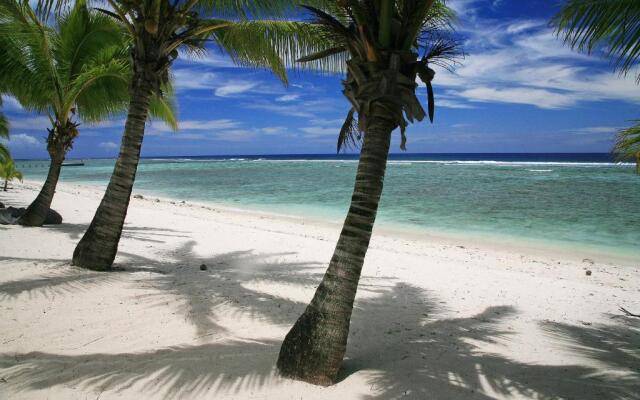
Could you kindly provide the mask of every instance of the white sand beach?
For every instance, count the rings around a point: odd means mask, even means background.
[[[340,226],[301,218],[276,216],[156,198],[132,199],[114,271],[106,274],[82,270],[69,265],[75,244],[82,237],[102,195],[101,189],[60,183],[52,206],[64,216],[63,225],[40,228],[0,227],[0,399],[470,399],[640,399],[640,320],[621,315],[620,306],[640,314],[640,261],[604,259],[575,254],[476,243],[375,231],[365,264],[352,321],[347,358],[338,384],[323,388],[279,377],[274,367],[282,339],[314,293],[332,253]],[[25,206],[37,195],[38,183],[28,181],[0,194],[4,205]]]

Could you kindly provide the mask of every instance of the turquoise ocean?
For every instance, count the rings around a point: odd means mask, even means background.
[[[389,162],[378,222],[379,226],[399,230],[455,236],[469,236],[492,241],[526,242],[635,258],[640,259],[640,180],[631,164],[615,164],[604,154],[394,154]],[[357,156],[288,155],[281,156],[185,157],[142,159],[138,172],[134,192],[189,201],[210,202],[218,205],[318,218],[339,223],[347,211],[357,164]],[[63,167],[61,181],[106,186],[113,168],[114,160],[84,160],[84,167]],[[44,161],[19,161],[18,166],[28,179],[45,179],[48,164]]]

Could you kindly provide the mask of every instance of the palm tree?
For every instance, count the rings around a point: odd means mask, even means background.
[[[311,7],[306,7],[314,16],[316,23],[333,43],[332,48],[301,58],[302,62],[318,62],[329,57],[335,60],[328,65],[338,63],[346,57],[347,75],[343,92],[352,105],[338,139],[338,149],[362,140],[362,145],[351,204],[327,271],[307,308],[286,336],[281,348],[277,365],[283,375],[315,384],[328,385],[334,383],[345,353],[352,309],[382,190],[392,131],[399,127],[402,140],[401,149],[405,147],[405,129],[410,122],[423,120],[426,114],[416,95],[416,78],[422,79],[427,88],[428,116],[433,121],[434,109],[432,83],[435,73],[429,66],[433,64],[449,66],[458,54],[456,41],[450,37],[452,12],[440,1],[428,0],[361,1],[357,0],[333,1],[322,10]]]
[[[245,65],[270,68],[286,83],[286,71],[276,47],[289,49],[293,38],[304,36],[309,42],[315,39],[304,31],[304,23],[262,20],[247,21],[247,16],[256,17],[287,10],[296,2],[291,0],[148,0],[142,1],[120,0],[107,0],[111,10],[102,10],[124,25],[133,43],[132,55],[133,75],[130,86],[131,99],[120,151],[113,173],[105,194],[87,231],[74,251],[73,265],[96,270],[110,269],[116,254],[137,170],[151,96],[158,92],[169,75],[170,67],[181,51],[200,53],[205,51],[205,41],[212,40],[236,62]],[[47,13],[53,8],[59,9],[70,1],[40,0],[39,4],[43,13]],[[230,19],[204,17],[207,15],[225,16]]]
[[[618,133],[616,142],[614,146],[614,152],[619,160],[635,159],[636,163],[636,173],[640,175],[640,124],[635,124],[637,125],[622,130]]]
[[[17,170],[14,160],[9,157],[4,160],[0,165],[0,178],[4,180],[4,184],[3,189],[6,193],[8,187],[8,183],[14,179],[18,179],[18,180],[22,181],[23,176],[21,172]]]
[[[71,11],[56,19],[54,26],[49,26],[39,20],[29,3],[16,0],[0,0],[0,30],[2,34],[0,49],[6,55],[0,62],[0,75],[7,92],[15,96],[25,108],[47,114],[52,124],[47,136],[47,150],[51,159],[49,171],[45,182],[39,194],[17,222],[29,226],[41,226],[44,222],[52,201],[65,157],[78,134],[78,117],[87,122],[98,121],[125,109],[127,104],[130,67],[127,51],[128,47],[127,39],[119,25],[105,15],[89,10],[84,0],[77,1]],[[166,106],[158,111],[166,120],[175,121],[168,102],[158,99],[157,102]]]
[[[0,112],[0,139],[9,139],[9,124],[4,114]],[[0,142],[0,163],[6,159],[10,158],[9,151],[6,145]],[[0,96],[0,106],[2,106],[2,99]]]
[[[640,58],[640,2],[636,0],[568,0],[558,14],[553,18],[552,23],[556,28],[558,33],[571,48],[590,53],[596,50],[603,50],[612,61],[615,69],[625,76],[636,67]],[[640,175],[640,124],[636,126],[623,130],[618,133],[616,142],[612,151],[619,159],[636,158],[636,172]],[[640,71],[635,81],[640,84]]]

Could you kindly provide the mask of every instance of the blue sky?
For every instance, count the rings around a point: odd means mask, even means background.
[[[463,39],[467,57],[454,73],[438,69],[434,84],[436,95],[436,119],[434,125],[424,121],[408,127],[408,152],[606,152],[610,149],[615,131],[639,116],[640,90],[631,75],[625,78],[611,72],[610,64],[604,59],[574,52],[564,47],[547,25],[555,11],[554,2],[546,0],[452,0],[448,3],[458,12],[457,30]],[[337,134],[349,107],[341,93],[340,76],[319,76],[311,73],[291,72],[289,86],[285,87],[268,72],[236,67],[224,55],[213,52],[203,59],[178,61],[174,66],[179,106],[180,132],[172,132],[161,123],[152,121],[148,126],[143,147],[143,156],[334,153]],[[47,158],[44,144],[48,117],[24,112],[13,98],[4,98],[4,109],[12,124],[11,150],[16,158]],[[84,125],[69,158],[113,157],[117,155],[125,115],[97,125]],[[395,132],[393,152],[399,152],[398,138]],[[421,100],[427,99],[423,88],[419,88]]]

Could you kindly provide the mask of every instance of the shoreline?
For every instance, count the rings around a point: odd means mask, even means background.
[[[290,218],[153,198],[132,199],[113,271],[105,274],[70,266],[72,251],[84,233],[103,194],[103,188],[62,183],[51,207],[61,213],[65,223],[39,228],[0,225],[0,398],[23,399],[201,399],[366,400],[407,398],[465,400],[551,398],[574,398],[584,400],[613,400],[636,397],[640,378],[636,357],[640,336],[636,320],[623,316],[618,307],[640,312],[640,268],[580,258],[476,246],[458,241],[419,240],[375,230],[366,259],[353,313],[344,369],[337,385],[322,388],[280,377],[274,367],[282,339],[309,302],[326,269],[339,233],[335,225],[304,218]],[[36,196],[38,185],[15,183],[9,192],[0,192],[0,200],[7,205],[24,206]]]
[[[430,242],[441,245],[475,247],[510,253],[522,253],[534,256],[547,256],[564,260],[577,261],[594,261],[607,264],[623,265],[632,267],[640,265],[640,253],[634,257],[631,253],[616,254],[616,249],[609,247],[578,243],[573,246],[566,242],[514,236],[509,234],[475,232],[466,234],[462,232],[431,229],[410,225],[385,222],[377,222],[373,234],[391,238],[395,237],[416,242]],[[131,200],[142,200],[133,198],[134,194],[144,196],[143,201],[155,202],[156,199],[165,204],[176,205],[183,201],[188,206],[216,212],[227,212],[237,214],[304,224],[309,223],[338,231],[342,228],[342,218],[326,218],[310,213],[305,215],[293,213],[289,214],[246,206],[235,207],[231,205],[199,200],[183,200],[166,196],[150,190],[134,191]],[[67,191],[75,189],[80,191],[87,189],[103,194],[106,186],[83,183],[60,182],[58,190],[68,187]],[[43,182],[32,179],[25,179],[24,184],[32,185],[32,189],[39,189]]]

